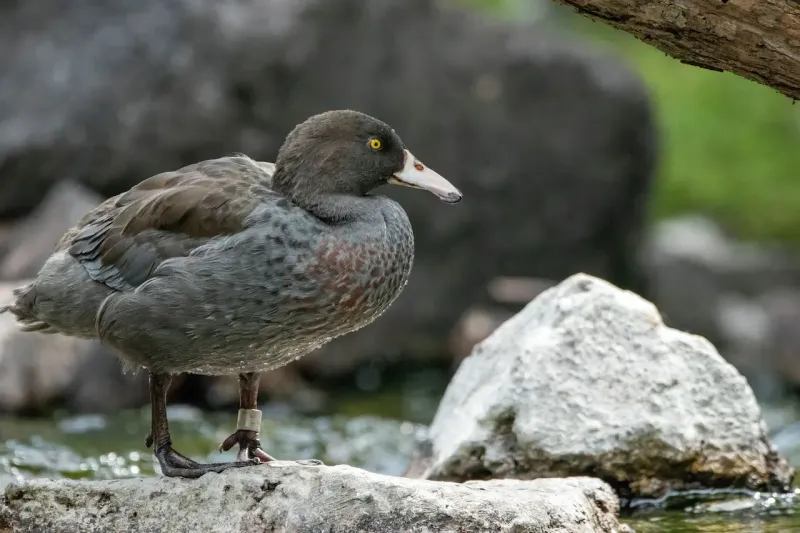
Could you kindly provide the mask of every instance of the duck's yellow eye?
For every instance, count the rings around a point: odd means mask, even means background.
[[[379,139],[375,138],[373,138],[369,141],[369,145],[372,149],[376,150],[380,150],[382,147],[382,143]]]

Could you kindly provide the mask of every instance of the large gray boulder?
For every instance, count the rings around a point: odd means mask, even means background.
[[[370,327],[338,340],[297,364],[314,374],[342,375],[378,351],[388,360],[446,358],[448,333],[468,305],[488,298],[485,285],[496,275],[520,275],[559,279],[580,270],[638,289],[643,282],[634,256],[655,165],[656,140],[649,99],[639,79],[610,54],[546,31],[551,22],[513,24],[476,17],[445,1],[429,0],[192,0],[113,2],[27,0],[0,4],[0,218],[28,212],[58,180],[76,180],[105,195],[115,194],[148,176],[202,159],[240,152],[271,161],[288,130],[311,114],[330,108],[356,108],[388,121],[421,159],[453,181],[466,197],[457,208],[446,208],[429,195],[387,188],[408,210],[417,238],[417,259],[409,286],[386,315]]]
[[[430,441],[410,471],[427,479],[456,480],[499,478],[530,478],[593,474],[609,482],[623,496],[660,497],[670,490],[716,487],[746,487],[758,490],[787,490],[794,473],[769,443],[759,407],[747,381],[703,338],[666,327],[655,307],[632,292],[623,291],[602,280],[579,273],[548,290],[496,330],[465,359],[449,385],[430,429]]]
[[[475,533],[489,531],[503,533],[614,533],[627,530],[617,522],[619,503],[611,488],[598,479],[580,478],[527,481],[507,480],[457,484],[405,479],[374,474],[347,466],[325,467],[303,467],[289,462],[218,474],[208,474],[197,480],[158,478],[105,481],[33,481],[7,487],[0,508],[0,531],[64,533],[138,532],[194,532],[215,533],[239,532],[334,533]]]

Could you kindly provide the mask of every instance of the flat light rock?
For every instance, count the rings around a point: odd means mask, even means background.
[[[747,487],[758,490],[787,490],[794,473],[769,442],[756,399],[745,378],[726,362],[706,339],[667,327],[655,307],[644,299],[591,276],[577,274],[543,293],[481,343],[463,362],[448,387],[430,429],[430,440],[407,474],[430,479],[462,481],[468,479],[561,477],[573,475],[595,475],[609,482],[621,496],[659,497],[671,490],[713,487]]]
[[[570,533],[621,532],[629,529],[617,522],[618,500],[608,485],[595,478],[552,479],[531,481],[505,480],[471,482],[463,484],[417,480],[380,475],[347,466],[325,467],[302,466],[288,462],[276,462],[271,465],[206,475],[195,481],[160,477],[101,481],[43,480],[8,486],[0,510],[0,531],[45,531],[49,533],[144,532],[229,532],[356,533],[535,532]]]

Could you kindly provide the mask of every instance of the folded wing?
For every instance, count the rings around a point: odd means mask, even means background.
[[[82,264],[92,279],[118,291],[132,290],[148,279],[161,262],[169,258],[188,255],[192,250],[216,237],[238,233],[245,227],[247,217],[253,209],[273,193],[268,187],[271,176],[271,167],[244,157],[232,157],[203,162],[148,178],[125,193],[110,199],[85,216],[75,228],[63,238],[60,247],[65,249]]]

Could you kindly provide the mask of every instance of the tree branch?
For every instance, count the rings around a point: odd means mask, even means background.
[[[637,37],[685,63],[717,71],[729,71],[771,87],[794,99],[800,99],[800,0],[557,0],[562,3],[573,7],[580,13],[610,24]]]

